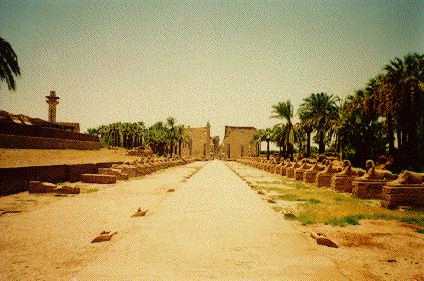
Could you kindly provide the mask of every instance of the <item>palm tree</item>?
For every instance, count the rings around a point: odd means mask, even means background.
[[[176,139],[178,143],[178,154],[180,158],[182,155],[182,144],[184,143],[188,143],[189,139],[189,136],[186,129],[185,129],[184,125],[178,125],[176,128]]]
[[[311,154],[311,135],[314,129],[314,125],[311,119],[309,119],[305,116],[303,112],[299,111],[298,113],[300,121],[300,123],[298,123],[298,126],[297,131],[305,134],[306,144],[305,146],[306,148],[305,156],[310,158]]]
[[[172,155],[174,150],[174,146],[177,141],[176,131],[176,127],[175,126],[176,122],[175,118],[171,117],[168,117],[166,121],[166,126],[168,135],[167,142],[169,146],[169,150],[171,157]]]
[[[18,62],[17,56],[15,52],[11,46],[9,42],[0,37],[0,81],[6,81],[9,90],[16,90],[15,76],[20,76],[20,68]]]
[[[319,148],[319,153],[321,154],[325,152],[325,137],[330,125],[330,121],[337,118],[338,110],[338,106],[337,104],[338,98],[332,95],[328,95],[327,93],[320,92],[322,93],[312,93],[309,97],[305,98],[299,109],[299,115],[305,120],[312,123],[315,131],[316,131]]]
[[[261,140],[261,142],[264,141],[267,143],[267,160],[269,160],[270,156],[270,143],[272,139],[272,133],[273,133],[271,128],[266,128],[265,130],[261,130],[261,136],[260,134]]]
[[[277,129],[275,133],[277,134],[278,142],[283,148],[282,152],[280,148],[280,152],[286,154],[287,152],[288,154],[294,140],[294,134],[292,121],[294,109],[292,103],[288,100],[284,102],[280,102],[277,104],[272,106],[272,113],[271,118],[276,118],[281,120],[281,123],[277,125],[281,129]],[[286,156],[288,155],[283,155]]]
[[[413,166],[417,166],[418,146],[418,138],[419,134],[418,129],[424,125],[424,114],[422,109],[424,105],[423,91],[421,86],[424,80],[424,56],[415,53],[406,55],[403,59],[397,58],[393,59],[385,68],[384,79],[379,88],[378,102],[382,105],[379,112],[386,118],[386,123],[388,128],[389,146],[389,151],[393,156],[393,133],[389,131],[396,127],[398,147],[400,151],[400,155],[409,155],[400,162],[409,161]]]

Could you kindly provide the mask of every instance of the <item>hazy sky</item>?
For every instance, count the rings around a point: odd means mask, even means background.
[[[209,119],[212,125],[212,133],[223,135],[224,125],[267,127],[276,123],[270,117],[271,106],[279,101],[290,99],[296,107],[309,93],[321,91],[344,96],[361,87],[395,56],[402,56],[409,52],[424,52],[424,1],[250,1],[73,1],[69,0],[35,1],[0,0],[0,35],[11,43],[18,55],[23,76],[17,80],[17,92],[9,92],[4,82],[0,86],[0,109],[47,119],[47,106],[44,97],[53,88],[61,98],[58,110],[58,121],[78,121],[83,129],[116,121],[145,121],[148,125],[173,115],[178,122],[193,126],[204,126]]]

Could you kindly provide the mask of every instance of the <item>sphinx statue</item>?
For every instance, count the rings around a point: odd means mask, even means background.
[[[400,173],[398,177],[393,181],[389,182],[388,185],[424,185],[424,173],[419,173],[411,171],[405,170],[404,171]]]
[[[352,169],[352,165],[350,161],[348,160],[344,160],[343,162],[342,171],[336,174],[338,176],[351,176],[355,173],[354,172]]]
[[[366,163],[366,173],[359,179],[363,180],[394,180],[397,176],[388,170],[377,169],[373,160],[367,160]]]
[[[382,199],[383,195],[383,186],[389,181],[394,180],[397,176],[389,171],[387,170],[377,169],[373,160],[367,160],[365,165],[366,171],[364,175],[360,177],[355,178],[352,183],[352,195],[359,198],[366,199]]]
[[[331,185],[331,178],[337,173],[341,172],[341,168],[338,168],[334,167],[334,161],[330,160],[325,161],[328,163],[324,170],[320,172],[318,172],[315,179],[315,183],[317,187],[330,187]]]

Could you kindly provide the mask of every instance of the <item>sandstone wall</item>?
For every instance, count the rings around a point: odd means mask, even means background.
[[[28,190],[29,181],[37,180],[38,181],[46,181],[55,183],[69,181],[74,182],[80,180],[80,175],[86,173],[97,173],[98,168],[108,168],[115,164],[119,164],[123,162],[106,162],[102,163],[80,164],[61,165],[41,166],[18,167],[14,168],[0,168],[0,195],[12,194]]]
[[[57,128],[46,127],[42,126],[34,125],[27,125],[11,123],[4,123],[0,122],[0,134],[13,135],[34,137],[57,138],[64,139],[84,141],[88,141],[97,142],[98,138],[95,136],[67,131]]]
[[[211,142],[210,135],[210,127],[201,127],[199,128],[187,128],[186,130],[189,140],[188,144],[183,145],[182,153],[183,157],[202,158],[208,159],[210,154],[210,148],[211,150],[210,143]]]
[[[37,137],[18,135],[0,134],[0,147],[7,148],[21,148],[44,149],[77,149],[86,150],[101,149],[101,144],[97,141],[84,141],[72,139],[56,138],[41,137]]]
[[[253,143],[251,143],[256,132],[256,128],[252,127],[237,127],[225,126],[225,134],[222,147],[225,159],[233,160],[240,158],[244,156],[257,155],[257,146]]]

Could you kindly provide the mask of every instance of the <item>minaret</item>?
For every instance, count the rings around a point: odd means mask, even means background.
[[[49,106],[48,113],[48,121],[51,122],[55,123],[56,121],[56,107],[59,103],[59,97],[57,96],[56,95],[55,91],[50,91],[50,95],[48,96],[46,96],[46,102],[47,102]]]

